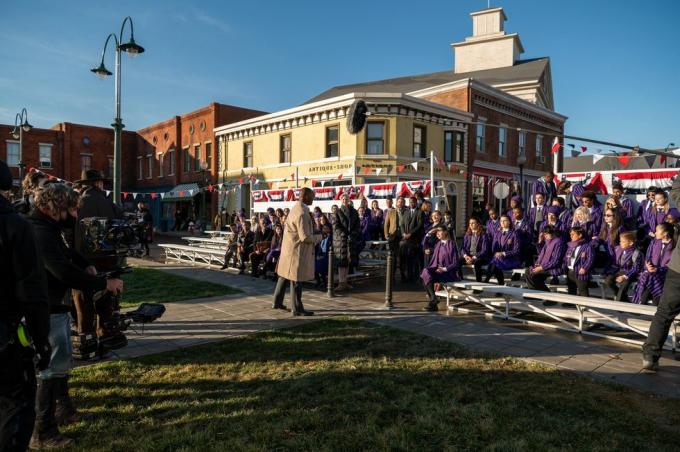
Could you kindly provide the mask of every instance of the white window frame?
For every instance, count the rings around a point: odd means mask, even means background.
[[[11,140],[6,140],[6,152],[5,161],[9,167],[18,167],[21,160],[21,150],[19,146],[19,141]],[[16,145],[17,155],[16,163],[10,160],[10,145]]]
[[[506,125],[502,124],[501,125],[498,130],[499,135],[498,144],[498,153],[499,157],[503,157],[503,158],[507,157],[507,130]],[[502,135],[502,140],[501,138]]]
[[[147,160],[147,179],[151,179],[153,176],[153,154],[147,154],[146,158]]]
[[[476,152],[485,153],[485,141],[486,119],[479,118],[476,126],[475,137],[476,135],[475,148]]]
[[[173,149],[168,149],[167,154],[172,154],[169,161],[169,171],[168,176],[173,176],[175,175],[176,165],[176,155],[174,147]]]
[[[543,141],[543,135],[538,134],[540,135],[536,135],[535,144],[535,152],[536,158],[539,162],[543,156],[543,151],[542,147]]]
[[[518,133],[518,156],[523,155],[526,157],[526,131],[520,130]]]
[[[138,165],[138,169],[137,180],[142,180],[143,178],[143,161],[141,156],[139,156],[137,157]]]
[[[83,157],[89,157],[90,161],[90,167],[86,169],[92,169],[92,165],[93,161],[92,162],[93,154],[91,153],[81,153],[80,156],[80,161],[81,171],[85,171],[86,170],[83,166]]]
[[[40,143],[38,144],[39,150],[39,167],[42,168],[52,168],[52,152],[53,144],[51,143]],[[45,149],[49,150],[49,155],[48,159],[44,160],[42,156],[43,150],[47,150]],[[43,165],[43,162],[48,162],[48,165]]]
[[[158,178],[162,178],[164,169],[163,167],[164,161],[164,154],[162,153],[158,153],[157,156],[158,156],[159,166],[159,173]]]

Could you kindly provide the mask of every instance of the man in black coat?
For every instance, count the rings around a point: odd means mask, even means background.
[[[422,213],[417,204],[417,198],[411,197],[409,200],[409,207],[403,210],[400,215],[399,224],[402,240],[400,244],[400,262],[405,265],[400,266],[402,281],[411,282],[415,282],[420,274],[420,263],[421,259],[417,259],[424,231],[424,218]]]
[[[145,250],[145,255],[147,258],[150,254],[149,243],[152,243],[153,239],[153,217],[145,204],[140,202],[138,205],[138,217],[140,221],[143,225],[143,233],[141,238],[140,236],[140,243],[144,246]]]
[[[42,256],[46,272],[50,315],[50,329],[49,340],[52,351],[50,366],[39,373],[36,402],[36,420],[30,447],[35,449],[67,446],[72,441],[60,435],[57,426],[57,398],[68,404],[60,409],[61,418],[65,420],[72,418],[75,411],[70,402],[67,383],[72,357],[71,337],[70,300],[66,292],[71,288],[95,292],[107,290],[116,294],[122,290],[123,282],[117,279],[107,279],[94,275],[94,269],[87,271],[89,264],[72,251],[63,237],[60,223],[65,221],[69,215],[68,209],[73,190],[62,184],[49,184],[38,191],[35,200],[35,207],[29,218],[35,230],[36,243]]]
[[[0,299],[0,381],[0,450],[25,450],[28,445],[35,418],[35,369],[33,361],[34,351],[31,347],[22,345],[17,334],[21,319],[25,318],[25,326],[33,340],[33,345],[38,356],[38,370],[46,369],[50,359],[50,350],[48,341],[49,325],[48,302],[45,274],[40,256],[35,245],[35,238],[32,226],[12,209],[7,194],[12,187],[11,173],[4,161],[0,161],[0,285],[2,292]]]

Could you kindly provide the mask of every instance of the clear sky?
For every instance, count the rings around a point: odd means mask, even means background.
[[[2,1],[0,13],[0,123],[14,123],[14,115],[23,107],[27,107],[32,124],[44,128],[63,121],[109,126],[113,117],[113,77],[103,82],[88,71],[98,64],[107,33],[118,30],[125,14],[133,16],[136,40],[148,50],[135,60],[123,56],[123,119],[128,129],[137,129],[208,104],[213,101],[270,111],[297,106],[330,86],[452,69],[451,44],[471,35],[470,12],[487,7],[487,0],[371,1],[330,2],[303,0],[197,1],[185,0],[53,1],[53,0]],[[538,0],[494,0],[491,6],[503,6],[509,19],[505,30],[519,33],[526,51],[522,58],[551,57],[556,110],[569,117],[566,133],[647,147],[665,147],[669,142],[680,143],[680,0],[573,0],[569,2]],[[113,72],[113,54],[109,53],[105,63]]]

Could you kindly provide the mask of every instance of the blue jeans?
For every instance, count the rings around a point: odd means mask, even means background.
[[[48,338],[49,343],[52,349],[52,352],[49,366],[44,370],[38,373],[39,378],[44,379],[67,377],[70,369],[72,368],[72,353],[71,330],[71,318],[69,313],[61,314],[50,314],[50,330]]]

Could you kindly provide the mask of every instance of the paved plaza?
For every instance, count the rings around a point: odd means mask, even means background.
[[[641,356],[639,347],[598,339],[494,320],[488,320],[480,315],[470,314],[448,315],[443,309],[436,313],[429,313],[419,310],[425,304],[423,293],[416,291],[395,292],[396,309],[388,311],[383,308],[382,293],[358,288],[352,296],[340,296],[330,299],[323,292],[307,289],[303,293],[305,308],[315,311],[315,317],[292,317],[289,312],[271,309],[274,282],[231,272],[183,265],[163,264],[153,260],[132,260],[133,265],[144,266],[197,280],[223,284],[243,290],[241,294],[181,301],[166,304],[167,311],[161,319],[129,334],[129,345],[110,357],[125,359],[198,345],[263,331],[294,326],[300,323],[328,317],[347,316],[421,334],[462,345],[477,353],[510,356],[607,381],[619,383],[663,396],[680,397],[680,361],[673,360],[670,354],[666,355],[657,374],[641,373]]]

